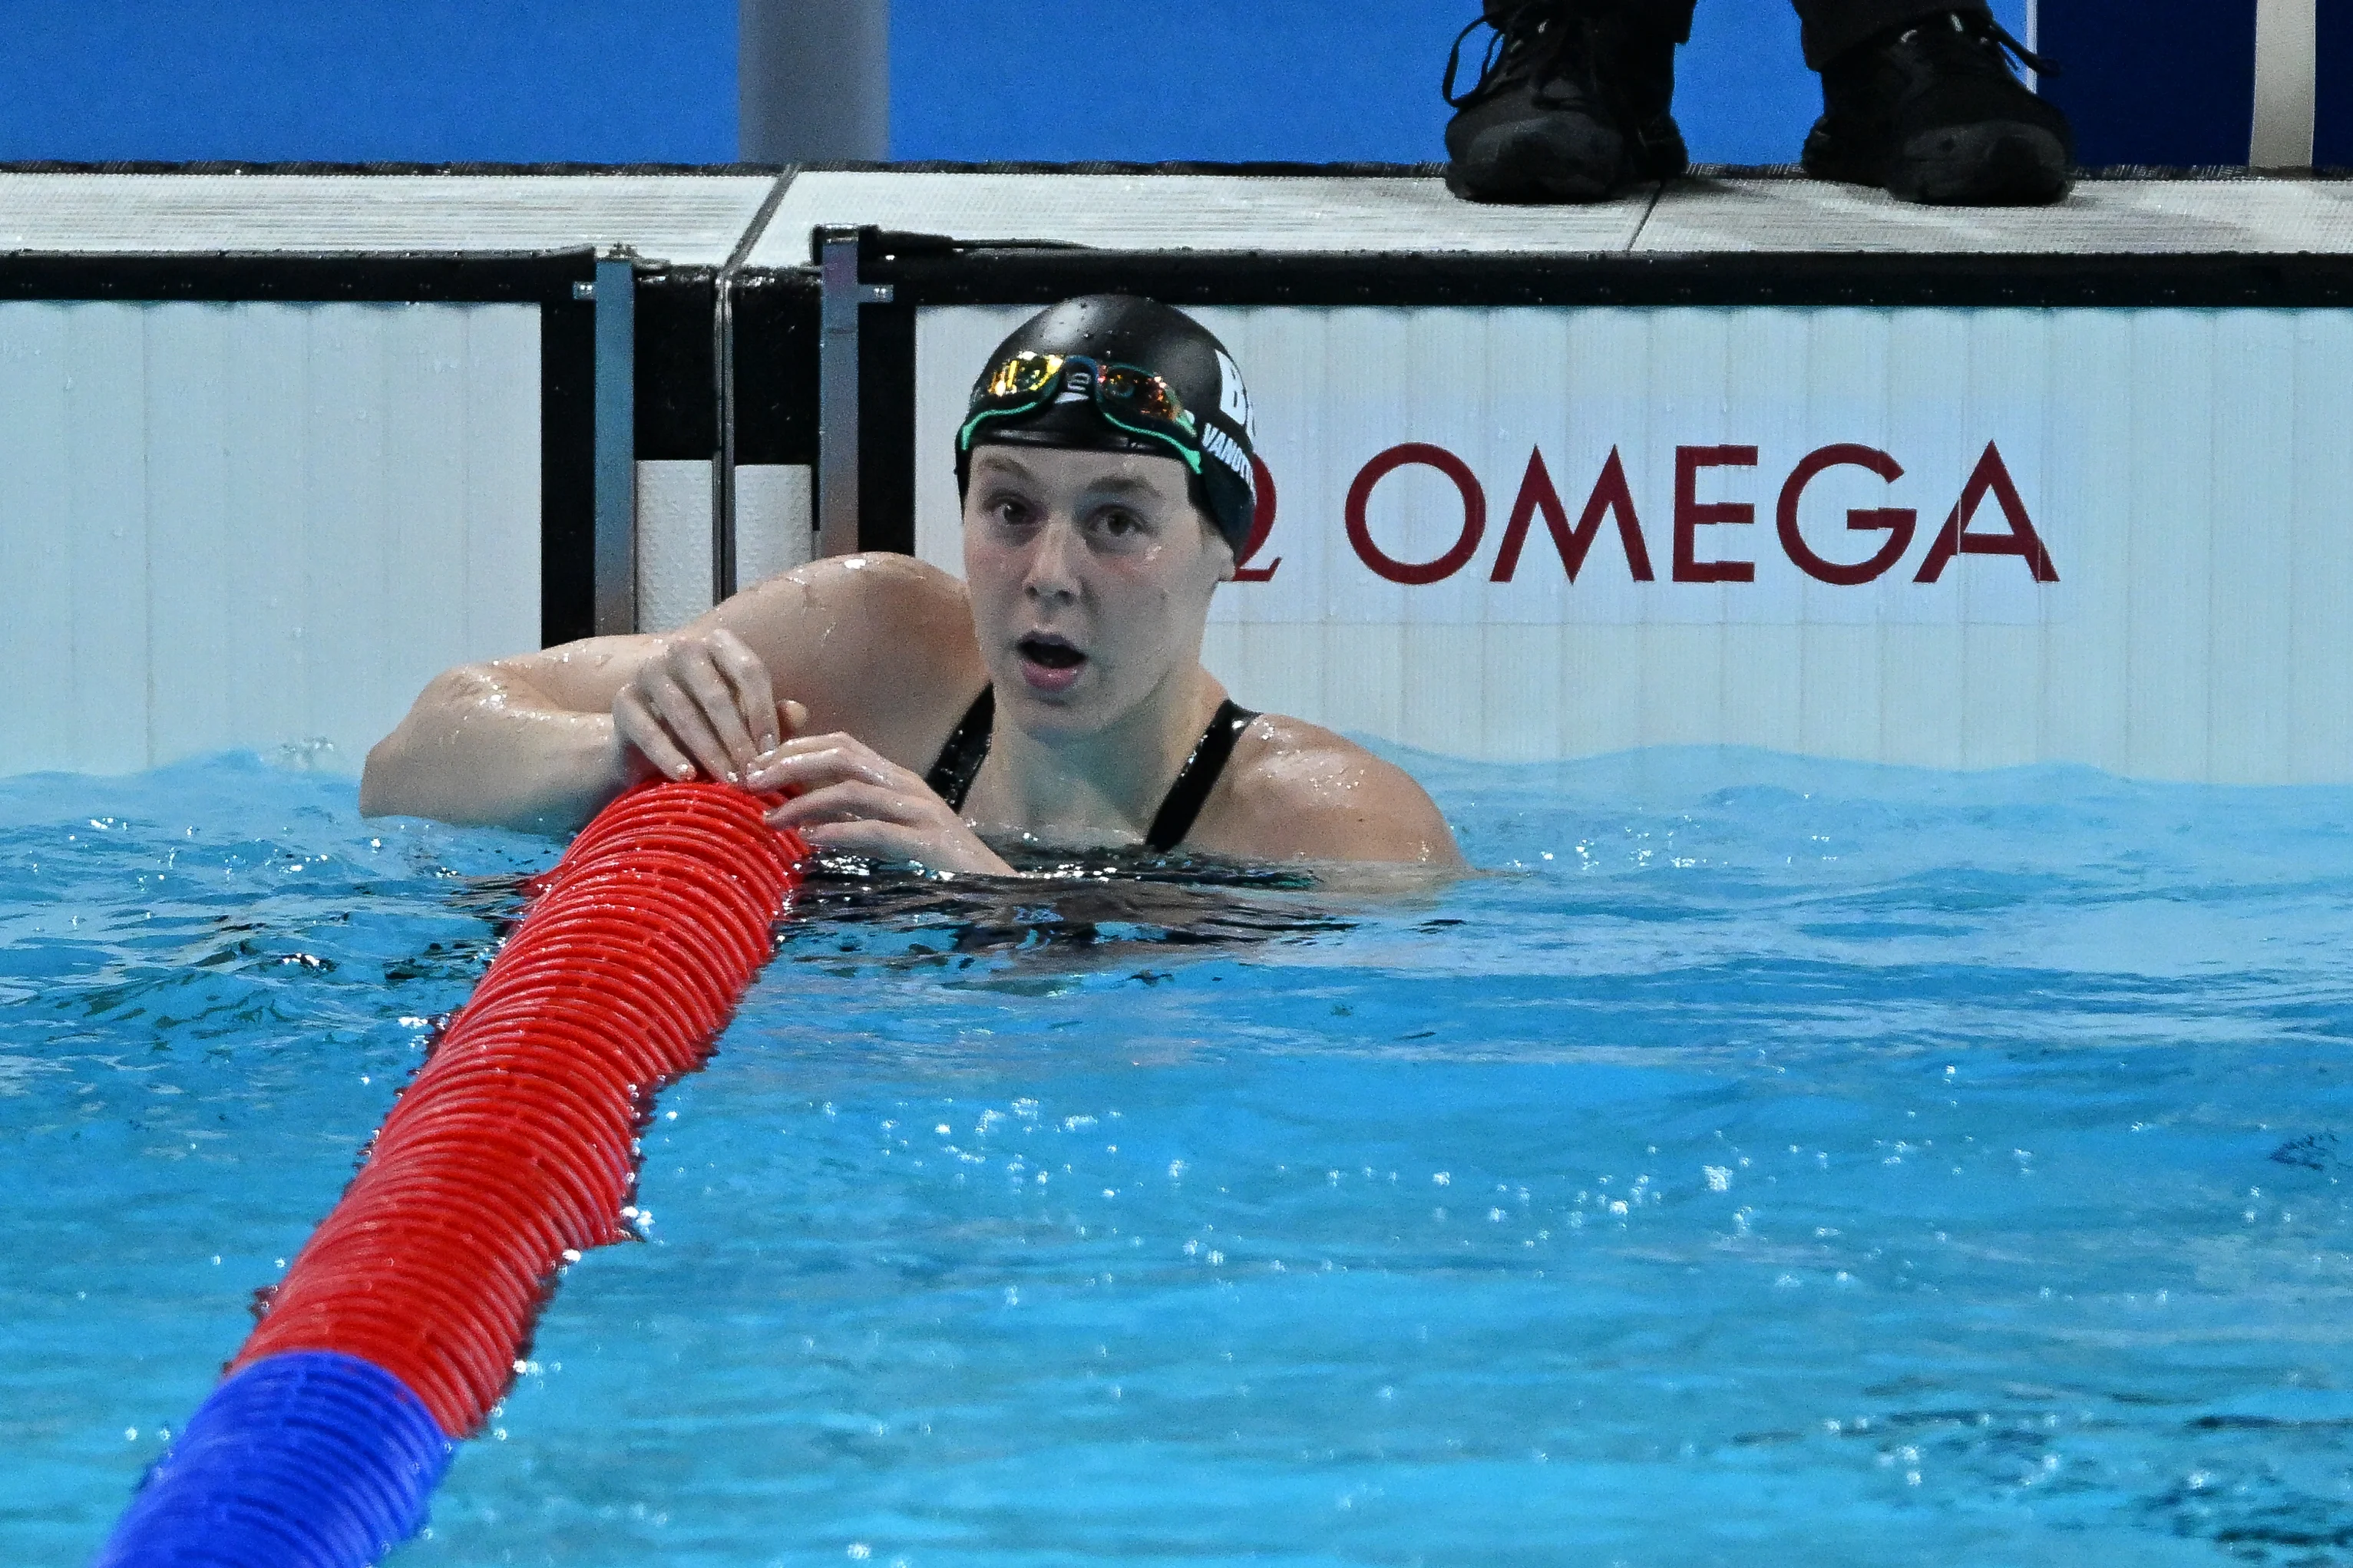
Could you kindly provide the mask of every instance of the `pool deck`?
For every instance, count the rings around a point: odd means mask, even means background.
[[[165,171],[0,169],[0,255],[505,255],[621,247],[644,259],[689,268],[807,266],[810,231],[826,224],[947,235],[962,241],[1040,243],[1124,251],[1241,254],[1708,256],[1742,254],[2340,255],[2353,253],[2353,179],[2306,174],[2111,170],[2084,178],[2063,204],[2032,209],[1929,208],[1774,169],[1703,169],[1685,180],[1634,187],[1613,201],[1580,207],[1487,207],[1453,199],[1430,166],[1121,167],[817,166],[780,170],[498,172],[196,165]]]

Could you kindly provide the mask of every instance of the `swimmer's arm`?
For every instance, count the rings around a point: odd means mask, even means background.
[[[1409,864],[1444,869],[1465,864],[1451,829],[1426,793],[1408,773],[1339,736],[1301,721],[1267,717],[1237,751],[1238,773],[1229,808],[1187,841],[1203,849],[1249,859]]]
[[[396,729],[370,751],[363,775],[360,804],[364,815],[411,815],[459,824],[501,826],[542,832],[562,831],[585,821],[636,777],[630,755],[617,742],[611,710],[615,696],[660,645],[651,637],[596,637],[533,654],[453,668],[430,682]]]
[[[454,669],[432,681],[397,729],[371,752],[363,779],[361,806],[369,815],[401,814],[553,833],[577,826],[651,766],[617,733],[614,709],[622,691],[680,645],[730,632],[765,666],[774,690],[805,703],[804,733],[850,732],[902,765],[921,767],[984,679],[960,584],[904,556],[868,556],[818,562],[742,592],[674,635],[591,638],[544,651]],[[757,731],[764,716],[744,715],[746,728]]]

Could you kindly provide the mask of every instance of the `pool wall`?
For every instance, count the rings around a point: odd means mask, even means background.
[[[8,601],[1,640],[11,668],[41,675],[14,683],[0,726],[10,767],[124,771],[229,746],[319,742],[356,758],[437,668],[530,645],[539,629],[539,317],[527,305],[81,300],[0,302],[0,575]]]
[[[439,668],[607,630],[677,626],[711,604],[718,442],[713,282],[778,186],[777,172],[292,171],[211,165],[160,173],[0,169],[0,659],[42,675],[0,695],[0,771],[131,771],[233,748],[350,773]],[[776,464],[754,440],[727,486],[731,535],[754,577],[808,558],[807,468]]]
[[[947,436],[987,348],[1038,303],[1093,289],[1147,292],[1201,310],[1248,374],[1262,463],[1261,535],[1214,613],[1207,658],[1244,700],[1394,742],[1481,760],[1558,759],[1651,744],[1727,744],[1946,768],[2073,762],[2139,776],[2247,784],[2353,779],[2353,542],[2344,525],[2353,482],[2353,182],[2110,171],[2046,211],[1936,211],[1762,171],[1721,171],[1593,208],[1493,209],[1453,202],[1428,168],[1076,167],[668,171],[0,172],[0,639],[16,668],[56,672],[0,697],[0,769],[126,770],[242,746],[350,770],[437,668],[594,631],[675,627],[730,587],[843,548],[911,550],[955,569],[956,524]]]
[[[2353,471],[2352,312],[2341,310],[1675,307],[1274,308],[1203,310],[1248,374],[1276,507],[1247,581],[1222,591],[1208,658],[1253,703],[1453,755],[1520,762],[1655,745],[1724,744],[1951,769],[2072,761],[2129,775],[2252,784],[2338,778],[2353,752],[2353,710],[2337,672],[2353,663],[2353,536],[2343,525]],[[969,374],[1029,306],[927,310],[919,335],[918,449],[941,450],[954,436]],[[961,546],[953,477],[926,467],[917,493],[919,552],[953,570]]]

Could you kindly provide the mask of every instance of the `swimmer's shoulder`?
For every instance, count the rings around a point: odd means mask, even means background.
[[[828,558],[776,575],[739,593],[697,625],[723,626],[742,637],[768,668],[779,695],[792,696],[809,706],[813,731],[847,731],[903,765],[925,767],[943,739],[987,679],[973,632],[967,591],[959,580],[912,556],[876,552]]]
[[[1242,735],[1188,845],[1211,853],[1254,860],[1372,861],[1451,867],[1463,863],[1449,826],[1425,791],[1405,772],[1330,730],[1288,716],[1268,713],[1255,719]]]
[[[931,631],[971,643],[967,590],[958,579],[913,556],[876,552],[825,558],[777,574],[743,589],[711,614],[709,619],[747,637],[755,630],[777,634],[816,614],[839,634],[900,637]]]

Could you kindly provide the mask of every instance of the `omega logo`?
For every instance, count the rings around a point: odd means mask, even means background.
[[[1489,517],[1486,492],[1468,463],[1443,447],[1412,441],[1388,447],[1363,466],[1349,487],[1345,506],[1345,533],[1357,557],[1380,578],[1420,586],[1447,580],[1470,566],[1484,539]],[[1487,577],[1492,583],[1511,583],[1520,569],[1538,515],[1567,579],[1575,583],[1609,522],[1615,545],[1635,582],[1656,582],[1658,574],[1619,451],[1613,447],[1573,524],[1539,448],[1532,449]],[[1888,453],[1864,445],[1835,442],[1805,455],[1783,480],[1773,513],[1780,550],[1805,575],[1825,584],[1853,587],[1879,580],[1905,558],[1918,536],[1918,513],[1911,508],[1855,508],[1846,511],[1845,531],[1878,540],[1857,560],[1810,540],[1799,525],[1800,507],[1809,486],[1831,469],[1854,467],[1892,484],[1905,471]],[[2059,574],[1995,443],[1989,442],[1911,579],[1935,584],[1958,554],[2016,557],[2037,584],[2056,583]],[[1759,450],[1751,445],[1677,446],[1669,556],[1670,581],[1694,584],[1754,582],[1757,564],[1701,531],[1755,524],[1757,509],[1748,500],[1700,499],[1704,477],[1712,470],[1756,468]],[[1461,521],[1451,544],[1429,561],[1401,560],[1387,552],[1370,535],[1366,509],[1386,478],[1413,465],[1429,468],[1450,480],[1460,497]],[[1248,565],[1272,531],[1277,499],[1271,475],[1260,464],[1258,510],[1236,580],[1267,582],[1281,563]],[[1979,526],[1980,512],[1999,513],[1999,525]]]

